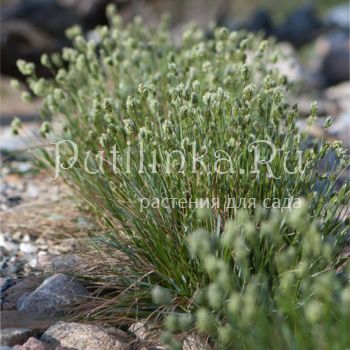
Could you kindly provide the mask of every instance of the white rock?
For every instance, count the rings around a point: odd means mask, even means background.
[[[21,252],[28,254],[33,254],[37,252],[37,247],[30,243],[22,242],[19,247]]]
[[[71,348],[78,350],[125,350],[129,349],[127,334],[118,330],[119,335],[111,334],[101,327],[94,325],[83,324],[71,322],[72,323],[62,322],[58,322],[52,326],[42,335],[41,340],[47,344]]]

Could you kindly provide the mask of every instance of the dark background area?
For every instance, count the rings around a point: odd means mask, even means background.
[[[255,0],[191,0],[185,1],[163,0],[113,0],[125,24],[138,15],[142,17],[146,25],[153,26],[158,23],[162,14],[168,12],[171,17],[171,28],[175,43],[179,43],[184,25],[193,21],[204,28],[209,38],[214,25],[224,26],[232,30],[243,29],[254,32],[262,32],[266,36],[273,36],[281,43],[280,47],[290,59],[282,68],[290,79],[299,82],[301,94],[305,93],[319,100],[327,98],[326,89],[349,81],[349,4],[340,0],[323,0],[307,2],[300,0],[290,2],[274,0],[259,1]],[[92,37],[95,26],[107,24],[105,8],[110,1],[102,0],[8,0],[1,2],[1,108],[2,123],[11,120],[11,116],[15,114],[23,118],[36,114],[39,104],[30,107],[21,103],[18,93],[13,93],[9,87],[9,77],[22,78],[16,67],[16,60],[20,58],[37,63],[37,75],[47,75],[47,71],[40,67],[40,58],[43,53],[51,54],[60,51],[62,47],[71,45],[65,36],[65,29],[75,24],[79,24],[87,37]],[[340,114],[339,109],[332,108],[324,112],[331,114]],[[341,94],[345,93],[344,87]]]

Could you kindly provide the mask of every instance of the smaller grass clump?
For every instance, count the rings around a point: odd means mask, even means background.
[[[315,308],[324,302],[315,298],[316,304],[308,304],[314,281],[326,272],[330,277],[345,242],[348,222],[344,220],[350,189],[348,184],[339,183],[350,162],[341,144],[310,140],[307,134],[297,131],[298,108],[285,97],[290,88],[289,82],[274,66],[281,57],[273,41],[242,32],[229,32],[223,28],[216,28],[213,39],[206,39],[201,30],[192,26],[185,32],[180,46],[175,47],[164,22],[157,28],[146,29],[139,18],[124,28],[113,7],[108,7],[110,26],[96,28],[99,39],[87,41],[77,26],[67,31],[74,47],[63,49],[62,55],[42,56],[42,64],[52,71],[52,79],[37,78],[33,64],[21,60],[18,65],[33,93],[44,98],[42,134],[57,145],[42,151],[38,158],[40,163],[61,176],[97,217],[102,230],[94,239],[95,255],[90,261],[86,278],[103,287],[99,297],[84,305],[83,315],[88,318],[117,324],[148,318],[159,321],[172,312],[193,313],[197,319],[197,327],[221,345],[231,344],[231,335],[244,348],[249,348],[255,339],[265,344],[263,329],[270,327],[266,334],[278,334],[283,345],[294,336],[314,339],[312,327],[294,329],[298,315],[303,315],[304,308]],[[252,319],[234,330],[226,306],[234,290],[238,304],[251,297],[253,308],[257,298],[264,298],[251,312],[259,322],[249,332],[244,328]],[[289,203],[288,209],[302,203],[302,197],[308,203],[300,220],[310,220],[316,224],[295,230],[280,217],[269,213],[273,207],[280,208]],[[300,262],[308,264],[305,277],[283,272],[275,261],[286,259],[285,272]],[[329,150],[336,154],[337,160],[329,173],[323,174],[317,168]],[[332,248],[327,254],[327,263],[312,250],[305,256],[303,244],[315,244],[323,255],[323,244]],[[161,298],[165,293],[172,296],[172,309],[160,307],[152,301],[152,292]],[[238,206],[246,206],[244,220],[248,236],[242,238],[236,231],[242,220],[237,214]],[[212,262],[212,269],[222,268],[228,279],[219,283],[207,269]],[[216,320],[212,331],[202,329],[201,315]],[[197,296],[208,287],[211,304],[197,302]],[[339,320],[336,308],[331,316],[328,304],[321,310],[333,320]],[[311,106],[309,125],[317,118],[317,103]],[[280,287],[288,282],[294,287],[287,294]],[[337,294],[337,284],[330,280],[329,287]],[[202,246],[199,252],[193,251],[196,239]],[[259,206],[267,207],[257,220]],[[311,242],[301,237],[310,231]],[[208,236],[216,245],[215,251],[209,243]],[[231,234],[233,241],[222,245]],[[47,121],[53,117],[56,127]],[[59,143],[59,155],[53,150]],[[27,100],[31,97],[27,93],[22,97]],[[332,336],[325,333],[325,342]],[[268,217],[270,229],[264,224]],[[312,341],[305,338],[306,347]]]
[[[157,287],[154,291],[154,301],[162,306],[163,312],[167,314],[164,324],[165,330],[161,339],[172,349],[182,349],[179,334],[183,335],[196,329],[206,339],[210,339],[217,349],[342,349],[349,347],[348,329],[350,325],[350,289],[344,278],[334,273],[336,266],[344,261],[334,259],[334,243],[321,235],[317,224],[308,219],[305,202],[302,207],[286,213],[277,210],[270,213],[270,217],[263,219],[265,215],[261,209],[257,210],[254,218],[250,218],[246,211],[240,211],[235,221],[227,220],[222,235],[218,236],[214,233],[199,228],[188,237],[190,250],[194,258],[201,261],[208,276],[208,283],[197,290],[193,298],[193,305],[190,312],[182,312],[173,305],[166,292]],[[349,273],[349,265],[344,273]]]

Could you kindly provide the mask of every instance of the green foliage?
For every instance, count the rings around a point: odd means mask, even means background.
[[[54,115],[60,126],[52,127],[46,120],[39,132],[51,141],[71,140],[76,143],[79,153],[75,162],[70,144],[61,145],[59,163],[67,167],[60,174],[98,217],[104,229],[94,241],[102,255],[110,258],[100,261],[92,261],[91,265],[104,265],[100,273],[95,268],[93,279],[118,292],[109,295],[112,300],[89,312],[89,317],[116,322],[119,316],[131,319],[177,313],[165,322],[170,331],[191,327],[194,317],[181,315],[185,311],[193,311],[199,329],[223,344],[230,341],[232,333],[246,349],[256,341],[268,341],[263,330],[267,329],[273,340],[279,332],[279,322],[291,323],[280,337],[281,345],[293,338],[295,319],[307,309],[316,316],[323,300],[309,304],[308,291],[287,276],[299,277],[281,271],[283,265],[287,271],[298,262],[308,263],[307,257],[313,257],[315,262],[303,268],[318,276],[326,266],[323,259],[314,258],[329,239],[335,250],[327,261],[332,268],[341,249],[347,228],[343,208],[349,197],[349,185],[344,185],[335,193],[336,182],[348,165],[346,154],[340,143],[313,142],[297,130],[298,109],[287,102],[285,96],[289,86],[286,78],[275,69],[276,60],[282,59],[272,41],[264,41],[250,34],[217,29],[213,40],[207,40],[198,28],[192,27],[184,33],[181,46],[175,47],[164,23],[154,29],[146,29],[138,18],[124,30],[120,19],[109,6],[110,28],[98,27],[99,41],[86,41],[77,26],[67,32],[75,47],[63,49],[62,55],[43,56],[42,63],[53,71],[53,79],[37,79],[33,65],[20,61],[19,66],[34,94],[45,97],[43,117]],[[250,203],[252,199],[261,206],[266,199],[274,198],[281,204],[303,197],[310,204],[301,217],[290,216],[290,220],[304,222],[304,217],[311,216],[316,224],[301,231],[311,233],[304,239],[277,215],[265,222],[270,212],[248,207],[243,220],[239,217],[231,201]],[[253,142],[263,139],[277,147],[282,157],[275,156],[268,166],[262,165],[256,172]],[[328,175],[320,174],[316,168],[330,148],[336,153],[339,161]],[[227,310],[234,314],[235,300],[245,306],[242,324],[233,333]],[[40,162],[54,169],[57,160],[52,149],[42,149]],[[222,150],[232,158],[232,167],[223,162],[217,163],[217,152]],[[268,160],[271,156],[271,148],[266,143],[258,149],[262,158]],[[208,287],[205,305],[193,301],[195,296]],[[207,169],[200,165],[193,169],[193,152],[195,157],[204,156]],[[292,285],[293,301],[281,289],[283,284]],[[245,329],[256,316],[262,329]],[[310,124],[317,118],[317,105],[313,103]],[[158,201],[144,208],[141,201],[145,198]],[[207,206],[204,199],[219,200],[220,205]],[[303,151],[299,171],[291,173],[298,164],[299,151]],[[241,221],[245,223],[244,236],[237,233]],[[300,338],[313,333],[301,327]],[[108,263],[122,254],[122,263]],[[179,199],[171,205],[161,205],[169,199]],[[178,153],[174,150],[180,150],[185,156],[184,164]],[[265,301],[256,305],[256,297]],[[164,339],[174,339],[165,333]],[[223,205],[228,199],[232,205]],[[311,284],[309,276],[305,283]]]
[[[350,289],[341,278],[334,273],[335,259],[335,243],[321,235],[315,223],[308,220],[306,206],[284,214],[279,211],[273,211],[269,218],[262,220],[259,212],[251,220],[245,211],[241,211],[236,220],[227,222],[223,234],[219,237],[204,230],[196,231],[189,236],[189,246],[195,257],[200,259],[209,277],[209,283],[202,286],[195,294],[194,306],[189,313],[171,312],[165,321],[165,339],[170,348],[177,348],[179,343],[175,334],[195,329],[205,336],[210,336],[217,349],[344,349],[349,346],[348,329],[350,324],[349,315],[349,306]],[[198,244],[211,245],[210,251],[196,249]],[[191,321],[180,326],[180,320],[185,317]]]

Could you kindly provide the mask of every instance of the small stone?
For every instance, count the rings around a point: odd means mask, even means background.
[[[37,249],[34,245],[30,243],[29,243],[24,242],[20,243],[20,250],[24,253],[28,254],[32,254],[36,253]]]
[[[127,335],[123,332],[126,336],[111,334],[101,327],[94,325],[82,324],[73,322],[69,323],[60,321],[52,326],[42,335],[41,340],[50,345],[61,346],[69,348],[73,348],[76,350],[124,350],[129,349],[129,345],[127,343]]]
[[[88,291],[78,282],[67,276],[62,274],[56,274],[46,279],[36,290],[35,290],[22,296],[17,303],[17,309],[20,311],[31,311],[44,314],[53,315],[61,313],[64,307],[82,300],[82,297],[88,296]]]
[[[22,242],[26,243],[30,243],[31,239],[30,235],[29,234],[25,234],[22,238]]]
[[[45,270],[57,272],[65,272],[74,270],[81,263],[81,259],[78,255],[64,254],[53,255],[42,252],[40,252],[37,257],[37,267]]]
[[[35,332],[30,329],[22,328],[6,328],[1,330],[1,345],[9,346],[13,346],[18,344],[22,344],[27,341],[28,338],[35,334]]]
[[[15,350],[48,350],[48,346],[44,343],[37,339],[32,337],[31,337],[22,345],[17,345],[12,349]]]
[[[205,340],[201,338],[197,335],[195,334],[191,334],[193,335],[186,336],[183,340],[183,350],[213,350],[213,349]]]
[[[0,234],[0,247],[2,247],[6,249],[11,255],[15,254],[18,250],[19,249],[18,244],[10,240],[8,236],[3,234]]]
[[[138,321],[140,322],[133,323],[128,329],[129,331],[135,335],[138,340],[146,340],[148,337],[149,339],[150,333],[149,328],[147,327],[144,321]]]

